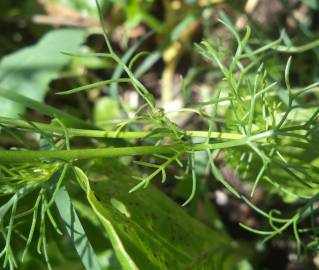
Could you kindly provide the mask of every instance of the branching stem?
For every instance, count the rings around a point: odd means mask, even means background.
[[[194,144],[180,143],[168,145],[150,146],[141,146],[109,148],[82,149],[64,150],[29,150],[25,151],[19,150],[16,151],[12,150],[6,150],[0,151],[0,162],[9,163],[33,162],[48,159],[52,159],[68,161],[88,159],[99,158],[105,158],[125,156],[162,154],[174,154],[177,152],[202,151],[209,149],[220,149],[234,147],[248,144],[250,142],[264,139],[273,136],[274,132],[271,130],[259,134],[244,138],[217,143],[212,144],[208,143]]]
[[[147,137],[151,134],[151,131],[124,131],[122,132],[112,131],[94,130],[86,129],[66,128],[70,137],[80,137],[103,138],[111,138],[134,139],[141,139]],[[65,131],[64,129],[58,126],[54,126],[47,124],[32,122],[33,126],[28,122],[23,120],[1,117],[0,118],[0,124],[5,125],[10,127],[19,128],[23,130],[37,132],[34,128],[35,125],[41,132],[47,132],[51,134],[53,133],[57,135],[64,135]],[[231,139],[240,139],[244,138],[244,135],[234,133],[214,132],[210,132],[210,138]],[[207,138],[208,134],[208,131],[186,131],[186,135],[190,137],[202,137]],[[160,137],[173,136],[173,134],[167,133],[157,133],[151,137]]]

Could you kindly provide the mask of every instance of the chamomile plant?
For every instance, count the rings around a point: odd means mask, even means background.
[[[35,241],[38,253],[42,254],[48,268],[51,268],[47,251],[46,229],[49,224],[61,235],[61,229],[51,209],[54,204],[66,225],[70,218],[60,200],[71,201],[69,194],[64,192],[64,181],[70,177],[85,191],[90,205],[108,233],[114,229],[105,218],[107,214],[99,203],[100,198],[96,197],[90,182],[81,165],[102,158],[116,158],[132,156],[131,163],[148,174],[132,173],[131,185],[127,191],[130,196],[138,192],[146,192],[155,178],[161,178],[162,183],[168,180],[168,167],[177,166],[176,172],[190,176],[193,185],[184,205],[191,203],[196,193],[197,182],[194,153],[201,151],[207,154],[207,164],[215,178],[234,196],[244,201],[269,222],[268,228],[261,229],[239,224],[244,228],[263,237],[265,242],[291,228],[297,244],[299,254],[304,249],[318,250],[317,224],[315,218],[317,211],[319,171],[319,120],[318,97],[309,102],[304,98],[312,93],[316,98],[319,82],[300,88],[294,87],[291,72],[294,61],[292,54],[317,47],[316,42],[300,47],[284,46],[281,38],[257,48],[249,44],[251,31],[248,26],[243,36],[233,26],[223,14],[221,23],[234,35],[237,45],[233,55],[225,54],[206,40],[194,46],[206,61],[219,68],[223,81],[213,90],[212,99],[189,104],[184,110],[193,113],[207,126],[207,130],[187,130],[176,125],[163,109],[157,107],[155,99],[151,93],[134,75],[133,63],[144,54],[138,54],[127,64],[118,56],[112,47],[104,29],[103,33],[107,47],[107,53],[85,54],[67,54],[71,57],[98,57],[112,59],[124,72],[123,78],[111,79],[59,92],[58,95],[69,95],[116,83],[128,83],[136,90],[144,104],[132,118],[121,120],[109,132],[57,109],[4,89],[0,89],[0,96],[41,112],[52,119],[50,124],[0,117],[1,132],[15,139],[17,147],[0,151],[0,193],[3,203],[0,209],[0,221],[3,246],[0,252],[4,267],[16,268],[18,252],[12,244],[12,237],[20,237],[24,247],[19,257],[23,260]],[[239,174],[242,181],[251,181],[251,198],[255,194],[257,187],[262,186],[270,192],[275,192],[285,200],[299,202],[299,207],[292,213],[281,213],[275,209],[262,210],[252,203],[250,198],[241,194],[224,177],[214,160],[222,152],[224,160]],[[76,227],[87,243],[83,245],[75,240],[75,247],[87,269],[102,269],[80,223]],[[278,53],[288,57],[281,81],[274,81],[263,61],[265,57]],[[138,261],[132,261],[115,236],[109,236],[124,269],[138,269]],[[26,134],[39,134],[37,149],[30,146],[22,136]],[[91,147],[78,149],[73,145],[73,140],[79,137],[86,139]],[[19,231],[19,224],[31,216],[30,230],[26,235]],[[30,196],[34,202],[29,210],[19,208],[19,202]],[[126,217],[130,216],[125,207],[115,199],[111,200]],[[125,146],[113,146],[107,139],[120,139]],[[105,147],[96,147],[91,138],[103,140]],[[201,143],[194,143],[194,138],[201,138]],[[77,212],[72,212],[77,221]],[[170,269],[163,266],[155,269]]]

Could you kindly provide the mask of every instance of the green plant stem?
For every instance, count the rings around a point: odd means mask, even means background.
[[[95,130],[83,129],[67,128],[68,134],[71,137],[81,137],[104,138],[114,138],[131,139],[135,139],[144,138],[151,134],[151,131],[126,131],[122,132],[110,131]],[[57,134],[58,135],[64,135],[65,131],[64,129],[60,127],[42,123],[32,122],[34,126],[30,125],[27,121],[22,120],[3,117],[0,117],[0,124],[11,126],[15,128],[20,128],[24,130],[35,132],[39,132],[39,131]],[[233,133],[215,132],[210,132],[210,138],[230,139],[234,140],[244,138],[244,135],[240,134]],[[208,131],[186,131],[186,135],[190,137],[201,137],[208,138]],[[162,133],[164,134],[158,133],[151,137],[166,137],[173,136],[172,134]],[[33,128],[35,126],[39,129],[38,131]]]
[[[309,50],[313,49],[319,46],[319,39],[318,39],[316,40],[315,40],[306,44],[299,46],[282,46],[282,45],[275,48],[275,50],[276,50],[280,52],[287,53],[301,53],[306,51]]]
[[[31,150],[32,151],[8,150],[0,151],[0,162],[16,163],[25,162],[31,162],[48,159],[54,159],[68,161],[84,159],[102,158],[106,158],[124,156],[138,155],[159,154],[157,153],[164,154],[176,153],[176,151],[185,151],[186,149],[185,145],[178,144],[176,145],[152,146],[124,147],[114,148],[81,149],[65,150],[52,150],[48,151],[44,150],[35,151]]]
[[[173,154],[177,152],[202,151],[209,149],[221,149],[245,145],[253,141],[265,139],[274,135],[274,131],[270,130],[256,135],[240,139],[237,139],[219,143],[210,144],[206,143],[196,144],[189,144],[183,143],[167,145],[153,146],[142,146],[110,148],[83,149],[63,150],[29,150],[26,151],[22,150],[6,150],[0,151],[0,162],[9,163],[33,162],[48,159],[52,159],[68,161],[88,159],[99,158],[107,158],[125,156],[161,154]]]

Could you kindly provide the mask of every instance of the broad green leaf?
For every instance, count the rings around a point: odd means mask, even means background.
[[[207,269],[211,270],[236,269],[241,256],[238,247],[222,230],[212,230],[186,214],[184,210],[158,190],[153,187],[130,194],[127,192],[137,183],[131,176],[130,169],[116,161],[107,159],[91,162],[89,167],[85,169],[86,174],[79,168],[75,167],[75,174],[77,179],[86,192],[88,199],[94,211],[98,216],[108,234],[123,269]]]
[[[318,0],[302,0],[303,3],[308,6],[312,8],[317,10],[319,9],[319,5]]]
[[[61,69],[70,61],[69,57],[62,54],[61,51],[66,51],[70,52],[77,51],[79,47],[84,40],[85,36],[85,31],[80,29],[60,29],[49,31],[37,44],[22,49],[16,52],[2,58],[0,65],[0,86],[11,91],[28,97],[37,101],[43,101],[49,85],[50,81],[57,78]],[[16,117],[23,112],[25,107],[19,104],[0,98],[1,116]]]
[[[6,89],[0,88],[0,97],[8,100],[7,102],[17,103],[19,106],[33,109],[53,118],[54,117],[58,118],[65,124],[69,127],[88,128],[95,128],[93,125],[82,120],[61,110],[41,102],[29,98],[25,96]],[[1,105],[1,98],[0,103]]]
[[[114,119],[118,119],[120,115],[120,112],[116,101],[109,97],[102,97],[97,100],[94,106],[94,124],[107,130],[109,130],[113,127],[110,124]]]
[[[85,231],[82,226],[78,216],[73,206],[69,195],[65,187],[62,187],[57,193],[55,198],[55,202],[60,214],[62,218],[66,229],[80,257],[83,264],[87,270],[103,270],[86,235]]]

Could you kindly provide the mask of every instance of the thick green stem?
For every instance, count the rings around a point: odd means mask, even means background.
[[[0,162],[7,163],[13,163],[32,162],[49,159],[69,161],[78,160],[97,158],[107,158],[125,156],[160,154],[173,154],[177,152],[202,151],[209,149],[220,149],[241,146],[254,141],[261,140],[274,135],[273,131],[267,131],[256,135],[245,138],[233,140],[225,142],[210,144],[206,143],[198,144],[177,144],[154,146],[137,146],[131,147],[107,148],[85,149],[61,150],[48,150],[50,151],[42,150],[36,151],[6,150],[0,151]]]
[[[119,132],[111,131],[95,130],[83,129],[67,128],[68,133],[70,137],[81,137],[104,138],[112,138],[135,139],[144,138],[151,134],[151,131],[129,131]],[[23,120],[13,119],[12,118],[0,117],[0,124],[13,127],[31,131],[34,132],[39,132],[33,128],[35,126],[42,132],[53,133],[59,135],[63,135],[66,133],[62,127],[54,126],[47,124],[32,122],[33,126],[29,123]],[[233,140],[238,139],[243,139],[244,135],[232,133],[211,132],[210,137],[211,138],[229,139]],[[208,138],[208,131],[186,131],[186,135],[190,137],[201,137]],[[157,133],[151,137],[166,137],[173,136],[172,134],[164,133]]]
[[[167,145],[163,146],[144,146],[130,147],[110,148],[84,149],[62,150],[52,150],[46,151],[47,150],[32,151],[20,151],[8,150],[0,151],[0,162],[7,163],[13,163],[32,162],[42,160],[51,159],[67,161],[86,159],[99,158],[106,158],[124,156],[138,155],[161,154],[165,154],[176,153],[176,151],[185,151],[186,149],[185,145]]]

